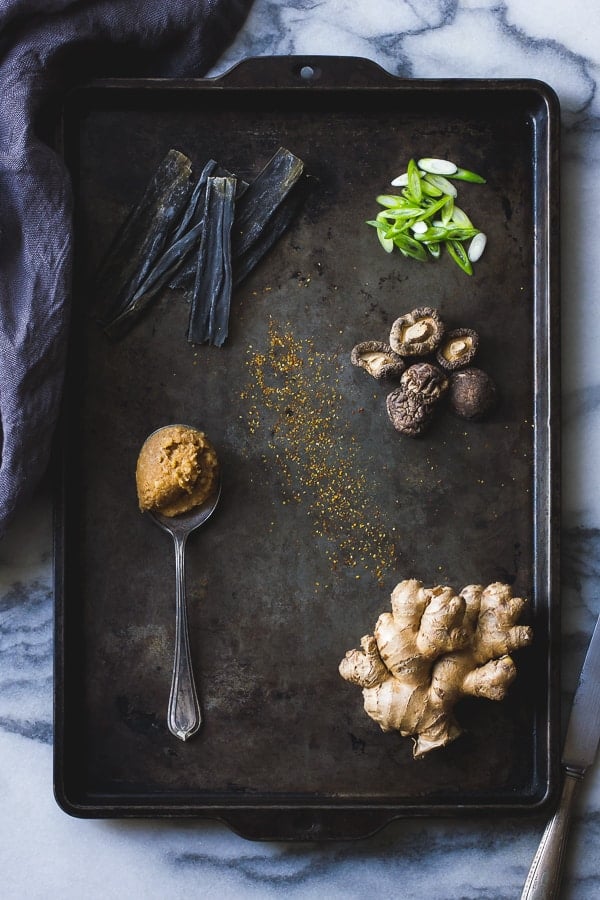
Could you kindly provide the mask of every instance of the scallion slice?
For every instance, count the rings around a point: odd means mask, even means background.
[[[434,158],[422,158],[418,160],[418,166],[422,171],[433,174],[442,175],[454,175],[458,170],[458,166],[449,160]]]

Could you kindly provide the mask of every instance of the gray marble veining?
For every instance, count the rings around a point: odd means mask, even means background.
[[[398,821],[371,839],[349,844],[306,845],[256,844],[243,840],[218,823],[116,822],[73,820],[59,810],[51,794],[52,688],[52,611],[50,493],[45,485],[0,546],[0,835],[2,847],[2,896],[9,898],[95,898],[219,896],[223,898],[309,897],[346,898],[517,898],[545,823],[542,818]],[[600,323],[594,238],[600,205],[600,113],[597,85],[600,63],[600,5],[584,0],[420,0],[382,0],[376,5],[345,0],[256,0],[247,24],[211,74],[219,74],[246,56],[282,54],[327,54],[365,56],[401,77],[533,77],[547,81],[560,95],[563,125],[562,174],[563,410],[563,642],[563,689],[566,711],[600,606],[600,468],[597,464],[600,435]],[[600,766],[588,774],[579,798],[563,894],[569,900],[600,898]]]

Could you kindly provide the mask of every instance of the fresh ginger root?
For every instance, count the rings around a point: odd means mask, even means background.
[[[469,585],[458,594],[449,585],[426,588],[418,580],[405,580],[398,584],[391,595],[392,612],[380,615],[373,634],[362,638],[361,647],[347,652],[338,669],[343,678],[363,688],[364,709],[386,732],[396,730],[415,739],[413,755],[419,757],[456,739],[462,731],[453,714],[454,705],[464,696],[483,697],[492,700],[502,700],[516,675],[516,668],[509,653],[532,642],[531,627],[516,624],[527,601],[513,596],[507,584]]]

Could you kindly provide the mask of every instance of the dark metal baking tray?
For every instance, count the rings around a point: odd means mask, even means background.
[[[558,427],[558,103],[544,83],[518,80],[402,80],[359,58],[293,58],[250,59],[216,80],[111,80],[78,87],[66,99],[61,140],[75,195],[75,274],[56,524],[56,668],[55,793],[62,808],[77,816],[189,816],[219,818],[249,838],[312,839],[365,836],[398,816],[537,812],[554,802],[557,775],[558,511],[559,490]],[[299,218],[264,261],[234,293],[229,340],[222,349],[186,344],[187,303],[183,294],[167,291],[131,333],[116,344],[107,340],[90,314],[89,293],[99,259],[160,158],[172,146],[190,155],[197,171],[210,156],[244,178],[252,177],[281,144],[302,157],[317,183]],[[339,678],[337,664],[388,607],[393,585],[406,576],[455,586],[504,580],[529,601],[535,644],[518,655],[519,677],[505,702],[463,701],[458,712],[466,733],[449,747],[414,762],[410,740],[382,732],[363,712],[360,691]],[[191,640],[205,720],[199,736],[183,745],[165,727],[174,624],[174,579],[171,542],[137,510],[133,471],[144,438],[159,425],[181,421],[204,428],[219,450],[223,472],[223,498],[212,520],[188,544]],[[501,403],[485,423],[467,422],[443,410],[428,433],[416,440],[397,435],[385,416],[385,388],[348,363],[352,346],[360,340],[385,340],[394,317],[424,303],[438,308],[449,327],[473,326],[482,336],[479,363],[500,386]],[[487,185],[463,185],[460,200],[489,235],[486,251],[470,279],[447,258],[426,264],[383,253],[365,220],[375,214],[375,198],[414,156],[445,156],[487,176]],[[301,406],[305,430],[292,426]]]

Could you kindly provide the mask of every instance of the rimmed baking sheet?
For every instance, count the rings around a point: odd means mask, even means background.
[[[62,808],[81,816],[216,816],[250,837],[314,839],[366,835],[397,816],[537,810],[554,799],[557,772],[558,444],[558,107],[551,89],[536,81],[403,81],[364,60],[338,58],[249,60],[220,79],[108,81],[84,86],[69,94],[61,138],[75,193],[76,266],[70,351],[61,446],[62,472],[56,534],[57,640],[55,791]],[[182,292],[167,291],[122,341],[108,341],[88,308],[93,274],[112,237],[164,153],[173,147],[189,155],[197,172],[211,156],[242,177],[251,179],[281,144],[302,158],[316,185],[294,225],[233,296],[229,338],[223,349],[186,343],[188,301]],[[458,715],[467,733],[447,748],[414,762],[410,740],[382,732],[363,712],[360,691],[339,678],[338,662],[373,627],[397,581],[409,577],[456,586],[504,581],[532,602],[527,619],[535,627],[535,645],[518,655],[518,680],[505,702],[462,701]],[[174,627],[174,575],[170,540],[137,511],[134,474],[139,447],[151,430],[174,421],[203,427],[218,448],[223,470],[223,495],[215,516],[187,545],[191,640],[204,717],[200,735],[183,745],[165,727]],[[496,381],[502,399],[490,419],[476,424],[442,411],[429,431],[416,441],[395,433],[385,415],[385,388],[349,363],[350,350],[360,340],[386,340],[393,319],[424,303],[438,308],[448,327],[472,326],[481,336],[479,363]],[[463,204],[488,234],[488,247],[470,279],[447,258],[425,264],[383,252],[366,221],[378,210],[374,201],[413,156],[446,156],[486,176],[486,185],[462,185]]]

